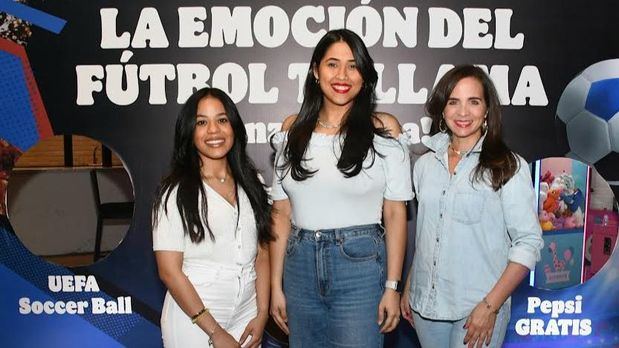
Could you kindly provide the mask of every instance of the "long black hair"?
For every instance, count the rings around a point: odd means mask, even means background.
[[[478,164],[473,175],[473,180],[479,181],[483,179],[485,174],[489,173],[490,184],[496,192],[515,174],[519,167],[519,162],[516,156],[503,141],[500,103],[497,91],[489,76],[481,69],[472,65],[459,65],[446,73],[439,81],[432,92],[426,104],[426,113],[433,119],[431,131],[432,136],[440,131],[439,124],[444,122],[442,113],[453,90],[459,81],[469,76],[480,82],[483,88],[484,98],[487,108],[487,118],[486,135],[482,147]],[[451,131],[447,128],[447,133],[451,135]]]
[[[256,222],[259,242],[263,244],[273,240],[270,228],[270,208],[264,186],[259,180],[257,171],[252,161],[246,154],[247,137],[244,124],[234,103],[227,94],[219,89],[206,87],[199,90],[191,95],[180,111],[176,122],[173,154],[171,162],[171,172],[162,182],[157,192],[153,209],[153,228],[157,222],[162,209],[167,215],[167,202],[173,190],[177,188],[176,204],[181,217],[184,231],[189,235],[192,242],[199,243],[205,238],[205,225],[212,241],[215,237],[209,226],[207,215],[207,201],[200,170],[201,166],[201,161],[194,143],[194,135],[198,103],[206,97],[212,97],[218,99],[223,105],[234,133],[234,143],[226,157],[236,184],[243,188],[248,197],[251,204]],[[199,207],[199,196],[203,205]]]
[[[307,170],[303,165],[306,150],[318,120],[319,114],[323,101],[323,93],[318,82],[314,77],[313,70],[318,68],[326,52],[331,45],[337,42],[345,42],[350,48],[354,57],[356,67],[363,79],[363,85],[348,111],[340,130],[344,137],[341,154],[337,164],[339,171],[346,177],[354,177],[362,170],[364,161],[369,154],[373,159],[376,154],[381,155],[374,149],[373,138],[375,134],[388,138],[388,131],[384,128],[378,128],[374,125],[376,101],[375,91],[378,75],[374,67],[374,63],[367,50],[361,38],[352,31],[345,29],[331,30],[323,36],[315,48],[312,56],[304,87],[304,99],[299,113],[289,131],[288,140],[283,151],[284,163],[277,169],[290,170],[292,178],[297,181],[302,181],[312,176],[316,171]]]

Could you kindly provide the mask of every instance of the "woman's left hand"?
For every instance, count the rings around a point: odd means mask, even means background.
[[[256,317],[249,322],[239,340],[242,347],[247,348],[256,348],[260,347],[265,326],[268,319],[268,313],[259,313]],[[245,342],[251,334],[251,340],[245,344]]]
[[[464,327],[467,331],[463,343],[468,345],[469,348],[480,348],[485,344],[487,347],[490,343],[492,336],[497,315],[492,309],[482,302],[480,302],[473,310],[469,316]]]
[[[397,327],[400,319],[400,294],[392,289],[385,289],[381,300],[379,304],[378,311],[378,323],[380,326],[380,333],[386,333],[390,332]]]
[[[410,291],[409,286],[406,286],[401,295],[399,296],[401,297],[400,302],[400,308],[402,316],[405,319],[409,322],[412,327],[414,327],[414,321],[412,313],[413,312],[410,305]]]

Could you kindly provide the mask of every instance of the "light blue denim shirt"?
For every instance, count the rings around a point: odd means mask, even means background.
[[[413,183],[419,204],[415,251],[412,270],[410,302],[413,310],[425,318],[441,320],[459,320],[469,315],[473,308],[483,299],[496,283],[510,261],[533,269],[540,256],[540,250],[543,246],[542,233],[537,217],[535,196],[529,168],[525,160],[519,156],[520,166],[518,172],[497,192],[486,182],[472,182],[473,172],[478,163],[482,144],[485,138],[481,138],[473,149],[459,161],[452,176],[448,170],[447,153],[449,138],[448,134],[438,133],[425,143],[431,150],[416,161],[413,172]]]

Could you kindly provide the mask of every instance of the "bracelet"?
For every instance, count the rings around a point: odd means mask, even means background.
[[[218,323],[216,321],[212,329],[211,330],[207,329],[207,334],[209,337],[209,341],[208,339],[209,346],[213,346],[213,336],[218,327]]]
[[[192,324],[196,324],[200,317],[201,317],[205,314],[208,313],[208,310],[205,306],[203,309],[199,311],[196,315],[192,316],[191,319]]]
[[[492,310],[492,305],[488,302],[486,298],[484,297],[482,300],[482,301],[486,306],[487,309]],[[499,311],[499,309],[496,309],[493,313],[498,315]]]
[[[216,321],[214,325],[213,326],[211,330],[207,329],[207,335],[210,337],[212,337],[217,329],[219,325]]]

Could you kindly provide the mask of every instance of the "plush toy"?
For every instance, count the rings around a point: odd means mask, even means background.
[[[580,206],[573,214],[572,216],[574,217],[576,227],[582,227],[584,224],[584,214],[581,209]]]
[[[540,221],[540,225],[543,231],[549,231],[554,229],[555,228],[553,224],[552,219],[554,218],[554,214],[546,212],[547,211],[542,211],[539,217]]]
[[[550,231],[554,229],[554,226],[551,221],[546,221],[541,224],[541,227],[543,231]]]
[[[575,191],[576,187],[575,180],[572,175],[565,173],[560,174],[560,178],[563,184],[563,189],[568,192],[572,193]]]
[[[580,207],[584,206],[585,199],[584,195],[581,190],[578,188],[571,194],[567,194],[569,195],[564,194],[562,195],[562,199],[566,204],[568,208],[572,213],[576,211]]]
[[[542,175],[541,180],[542,182],[547,183],[548,186],[550,186],[554,180],[555,178],[552,173],[548,170]]]
[[[555,188],[559,188],[566,192],[571,193],[574,191],[575,187],[575,181],[573,177],[571,175],[564,172],[554,179],[550,186],[551,189]]]
[[[572,214],[571,210],[570,212],[567,205],[563,200],[559,199],[558,204],[558,208],[556,212],[556,215],[559,216],[569,216]]]
[[[550,189],[547,194],[547,196],[543,204],[543,210],[547,212],[552,213],[556,212],[559,206],[559,203],[558,203],[560,195],[560,190],[558,189]]]
[[[559,176],[560,177],[556,177],[554,181],[551,183],[550,188],[551,190],[554,189],[564,190],[567,187],[564,181],[563,182],[563,177]]]
[[[576,221],[574,215],[564,218],[564,224],[563,228],[568,229],[572,229],[577,227]]]
[[[546,182],[542,182],[540,183],[539,196],[539,202],[543,202],[545,201],[547,197],[547,193],[549,189],[549,184]]]
[[[552,221],[553,225],[555,230],[557,230],[565,228],[565,222],[566,218],[562,216],[558,216],[560,217],[555,217]]]

